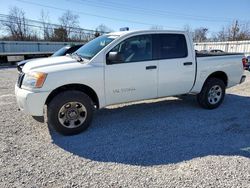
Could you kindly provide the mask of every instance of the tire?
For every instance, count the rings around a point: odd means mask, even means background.
[[[32,118],[38,122],[42,123],[46,122],[44,120],[44,116],[32,116]]]
[[[226,88],[225,84],[221,79],[213,78],[209,78],[205,83],[201,91],[197,96],[197,100],[200,106],[206,109],[214,109],[220,106],[224,99],[225,95],[225,88]]]
[[[89,96],[82,92],[73,90],[74,91],[65,91],[56,95],[48,105],[48,110],[47,114],[48,118],[48,125],[53,127],[56,131],[64,135],[73,135],[81,133],[89,127],[91,123],[93,114],[93,103]]]

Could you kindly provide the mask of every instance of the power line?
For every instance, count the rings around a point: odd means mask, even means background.
[[[36,20],[29,19],[25,19],[28,23],[24,24],[31,27],[34,27],[42,29],[44,28],[43,26],[33,25],[29,23],[33,23],[42,25],[45,24],[53,29],[56,28],[58,28],[63,27],[61,25],[52,23],[44,22]],[[96,32],[95,30],[85,29],[78,27],[64,27],[62,28],[69,29],[73,29],[73,31],[71,32],[78,33],[82,33],[79,31],[84,31],[86,35],[88,33],[92,33]],[[0,20],[1,22],[10,23],[11,23],[15,24],[16,22],[8,20],[5,19],[12,18],[16,18],[18,17],[2,14],[0,14],[0,18],[3,18],[1,19]],[[103,32],[101,33],[105,33],[107,32]]]
[[[234,20],[233,18],[222,18],[208,17],[195,15],[179,13],[167,11],[160,10],[154,9],[150,9],[132,6],[127,4],[114,2],[110,3],[106,2],[108,1],[102,2],[98,1],[97,4],[92,1],[86,0],[81,0],[81,2],[77,1],[79,3],[89,6],[104,8],[110,9],[111,10],[127,12],[135,14],[141,14],[155,16],[172,16],[172,19],[191,20],[201,21],[212,22],[230,22]],[[68,0],[67,1],[73,2],[77,3],[76,2],[75,0]]]
[[[105,16],[98,15],[90,13],[78,11],[73,10],[69,10],[78,14],[86,15],[90,16],[95,17],[106,19],[107,19],[115,21],[120,21],[124,22],[140,24],[141,25],[153,26],[156,24],[143,22],[138,21],[134,21],[125,19],[117,18],[113,18]],[[28,4],[32,4],[37,6],[53,9],[63,11],[67,11],[70,9],[65,9],[61,8],[48,5],[46,5],[42,4],[29,1],[23,0],[16,0],[16,1]],[[173,27],[165,26],[164,27],[172,29],[182,29],[178,27]]]
[[[169,14],[174,15],[184,16],[188,17],[192,17],[197,18],[197,19],[202,18],[213,21],[221,20],[221,22],[231,22],[236,20],[235,18],[225,17],[209,17],[201,15],[197,15],[191,14],[182,13],[178,12],[170,11],[155,9],[150,9],[138,7],[132,6],[128,4],[119,2],[109,1],[106,0],[99,3],[109,3],[113,6],[115,5],[119,5],[123,7],[128,7],[129,9],[134,8],[144,10],[157,12]],[[243,22],[248,22],[248,20],[244,20],[236,19]],[[94,1],[86,0],[81,0],[82,2],[85,1],[92,2]]]
[[[25,24],[25,26],[27,26],[35,28],[43,29],[43,27],[41,26],[39,26],[31,24]],[[17,23],[13,21],[9,21],[1,19],[0,18],[0,22],[4,23],[8,23],[15,24]],[[87,34],[94,34],[92,33],[82,33],[79,31],[72,31],[72,33]]]

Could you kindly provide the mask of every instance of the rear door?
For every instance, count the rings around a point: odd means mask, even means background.
[[[195,65],[196,63],[193,57],[193,53],[187,44],[191,43],[185,39],[189,38],[182,34],[158,34],[158,45],[159,59],[158,66],[159,64],[158,87],[158,97],[170,96],[175,95],[187,93],[190,91],[193,85],[195,77]]]

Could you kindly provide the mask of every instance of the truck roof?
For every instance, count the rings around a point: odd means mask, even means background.
[[[132,30],[130,31],[122,31],[109,33],[106,35],[114,35],[121,36],[134,33],[152,33],[150,34],[155,33],[186,33],[186,31],[170,30]]]

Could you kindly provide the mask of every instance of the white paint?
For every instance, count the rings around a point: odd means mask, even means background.
[[[176,95],[190,93],[199,93],[207,77],[211,74],[217,71],[221,71],[226,73],[228,77],[228,86],[230,87],[239,84],[241,78],[243,74],[243,67],[241,61],[242,57],[238,55],[197,58],[197,78],[194,86],[192,90],[195,76],[195,66],[196,60],[192,41],[190,37],[186,32],[174,31],[149,30],[147,31],[131,31],[112,33],[120,36],[118,37],[93,57],[90,61],[78,62],[74,59],[65,56],[61,57],[55,57],[35,60],[27,63],[23,68],[23,72],[26,73],[34,71],[47,73],[48,75],[43,87],[39,89],[21,89],[16,86],[15,91],[19,107],[24,110],[25,113],[36,116],[42,116],[45,102],[49,94],[58,87],[69,84],[83,84],[93,89],[96,93],[99,100],[99,104],[100,108],[110,105],[120,103]],[[106,56],[108,52],[118,44],[129,37],[147,34],[184,34],[188,43],[188,50],[189,54],[187,58],[181,59],[145,61],[143,62],[125,63],[113,65],[106,65]],[[145,70],[146,66],[153,66],[157,66],[157,69]],[[183,62],[192,62],[192,66],[183,66]]]

